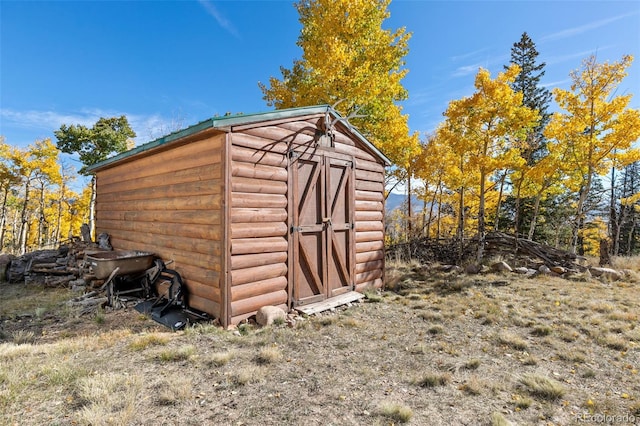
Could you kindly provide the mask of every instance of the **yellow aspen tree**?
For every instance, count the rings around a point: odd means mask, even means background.
[[[74,192],[70,190],[70,183],[76,179],[75,170],[63,162],[61,162],[60,169],[60,180],[56,194],[53,197],[52,206],[55,206],[55,227],[52,233],[52,240],[57,242],[63,240],[63,236],[62,231],[64,223],[69,221],[68,217],[70,208],[70,201],[76,198],[77,196]]]
[[[49,178],[54,180],[59,179],[59,168],[57,162],[59,151],[49,138],[40,140],[29,146],[24,150],[14,150],[12,160],[16,166],[16,170],[22,181],[23,198],[20,213],[20,230],[17,245],[18,252],[23,255],[26,251],[29,232],[29,212],[34,186],[38,182],[45,182]],[[39,207],[43,206],[42,200],[40,200]],[[44,183],[40,185],[47,185]]]
[[[541,204],[547,197],[560,194],[565,190],[563,186],[565,175],[563,170],[565,162],[561,156],[561,153],[555,152],[547,152],[545,155],[538,158],[535,163],[523,162],[516,166],[511,174],[512,192],[517,205],[520,199],[532,199],[533,203],[530,222],[527,237],[529,240],[533,239],[537,224],[538,224]],[[518,216],[520,209],[516,208],[516,215],[515,224],[519,223]],[[518,236],[516,232],[516,245]]]
[[[4,138],[0,136],[0,195],[2,200],[0,210],[0,252],[3,252],[6,233],[6,228],[8,212],[8,208],[11,191],[20,185],[21,180],[17,169],[13,159],[20,157],[16,151],[16,148],[10,146],[4,142]]]
[[[615,95],[617,88],[627,74],[626,70],[632,63],[633,57],[627,54],[619,62],[607,63],[598,63],[595,56],[591,56],[583,61],[581,69],[570,72],[572,82],[570,90],[556,88],[553,92],[556,101],[563,112],[555,112],[545,131],[545,135],[549,140],[549,152],[558,151],[565,162],[564,167],[569,177],[566,183],[569,189],[577,193],[578,198],[572,230],[571,252],[576,253],[580,233],[585,221],[585,203],[595,177],[607,173],[613,165],[623,166],[640,159],[640,149],[632,145],[640,136],[640,111],[628,107],[632,94]]]
[[[423,226],[427,239],[432,237],[431,229],[434,218],[436,214],[435,239],[440,238],[441,224],[440,222],[442,209],[440,202],[444,188],[444,181],[447,171],[447,159],[450,151],[446,145],[442,144],[436,134],[427,136],[418,155],[415,157],[414,168],[415,177],[421,180],[424,186],[421,196],[425,204],[428,204],[428,214],[423,210]],[[439,206],[436,213],[436,205]]]
[[[447,121],[438,127],[433,143],[437,145],[436,151],[440,154],[440,161],[446,170],[443,179],[444,185],[456,194],[447,197],[451,210],[455,212],[456,229],[455,234],[459,244],[458,257],[462,257],[464,246],[464,240],[470,223],[467,212],[472,210],[468,194],[478,178],[476,171],[468,167],[471,154],[466,148],[463,136],[465,128],[457,126],[454,122]]]
[[[411,156],[418,152],[419,146],[417,134],[409,135],[407,115],[403,114],[399,102],[407,99],[408,95],[401,82],[408,71],[404,66],[404,57],[408,52],[409,35],[403,27],[393,31],[382,29],[382,24],[390,15],[388,8],[390,0],[301,0],[295,4],[300,16],[302,27],[297,43],[303,52],[302,59],[295,60],[291,69],[281,67],[282,79],[270,77],[269,86],[259,83],[266,102],[278,109],[319,104],[332,104],[344,116],[355,113],[362,116],[351,119],[355,126],[399,167],[407,170]]]
[[[445,126],[451,134],[449,138],[454,141],[453,149],[461,158],[461,173],[467,174],[471,171],[477,174],[475,185],[478,197],[477,218],[477,230],[478,244],[477,261],[481,262],[483,257],[486,220],[486,192],[490,189],[489,178],[498,171],[513,168],[522,161],[517,141],[526,138],[527,133],[536,123],[539,117],[536,111],[522,105],[522,93],[516,92],[510,86],[520,72],[518,65],[512,65],[493,80],[487,70],[480,68],[474,83],[476,90],[473,95],[457,100],[451,101],[445,113],[446,121]]]

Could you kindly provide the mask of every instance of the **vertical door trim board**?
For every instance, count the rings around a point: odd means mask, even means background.
[[[329,251],[328,244],[332,243],[328,239],[329,233],[327,229],[328,224],[323,222],[323,229],[321,232],[321,247],[322,269],[322,274],[321,281],[324,293],[324,299],[329,298],[329,285],[328,280],[329,276],[328,267],[329,269],[328,249]],[[331,164],[327,160],[327,156],[323,154],[319,157],[321,158],[320,171],[320,182],[321,204],[324,204],[324,210],[321,216],[322,218],[327,217],[328,212],[327,207],[328,176],[327,169]]]
[[[351,228],[349,231],[349,257],[350,289],[351,291],[355,290],[355,273],[356,251],[356,244],[355,231],[356,221],[355,202],[356,172],[355,156],[350,159],[351,169],[349,179],[349,204]]]

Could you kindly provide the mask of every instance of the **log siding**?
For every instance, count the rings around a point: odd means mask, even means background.
[[[97,173],[97,194],[96,205],[97,233],[108,233],[113,246],[119,249],[133,249],[153,252],[166,261],[171,260],[175,262],[169,267],[180,272],[187,287],[189,306],[220,317],[222,258],[222,217],[221,206],[223,186],[222,159],[222,147],[225,135],[215,135],[142,158],[114,166]]]
[[[251,128],[238,131],[234,129],[231,134],[231,160],[230,171],[231,175],[230,238],[230,262],[229,266],[230,282],[230,303],[229,322],[234,325],[254,314],[261,307],[267,305],[281,306],[286,311],[288,307],[288,212],[287,208],[288,176],[286,150],[284,144],[279,144],[269,137],[273,132],[263,127]]]

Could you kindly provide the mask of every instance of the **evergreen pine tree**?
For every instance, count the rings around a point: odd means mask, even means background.
[[[618,221],[614,236],[614,255],[632,255],[640,252],[640,199],[637,199],[640,192],[640,162],[634,162],[623,169],[620,181],[620,186],[619,193],[617,197]],[[624,204],[621,200],[627,200]]]
[[[511,49],[511,64],[516,64],[521,67],[521,72],[516,78],[514,82],[511,86],[514,91],[523,93],[523,105],[538,111],[540,116],[540,121],[530,134],[527,141],[527,147],[523,151],[523,156],[529,164],[533,164],[537,160],[544,155],[545,147],[544,139],[542,133],[549,120],[551,115],[548,111],[548,107],[551,100],[551,93],[544,87],[540,85],[540,81],[545,73],[544,68],[547,63],[535,63],[539,54],[536,48],[535,44],[525,31],[521,37],[520,41],[516,42]],[[508,70],[508,64],[503,67]]]
[[[523,94],[523,105],[538,111],[540,118],[539,122],[528,134],[525,142],[521,149],[521,154],[528,166],[532,166],[547,154],[543,131],[550,119],[551,114],[547,111],[551,98],[551,93],[544,87],[540,85],[540,81],[544,74],[545,62],[537,63],[538,52],[534,43],[525,31],[518,42],[514,43],[511,49],[511,63],[519,66],[521,71],[511,86],[513,90]],[[512,217],[514,222],[514,230],[516,234],[525,235],[530,227],[530,221],[536,221],[537,213],[526,217],[523,213],[523,208],[526,204],[530,206],[536,204],[534,200],[521,197],[518,189],[514,194],[512,201],[508,198],[504,206],[512,206],[513,211],[499,214]],[[538,201],[539,208],[544,209],[542,203],[547,202],[553,204],[553,200],[546,198]],[[517,189],[521,186],[516,182],[512,182]],[[508,70],[509,65],[503,67]]]

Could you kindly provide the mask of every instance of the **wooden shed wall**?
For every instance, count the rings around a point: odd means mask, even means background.
[[[231,173],[230,250],[230,323],[235,324],[252,315],[261,307],[267,305],[279,306],[287,310],[288,296],[288,161],[286,147],[274,142],[273,133],[277,126],[257,126],[255,125],[234,129],[231,135]]]
[[[344,133],[336,133],[335,138],[335,145],[336,151],[351,154],[355,160],[355,248],[355,291],[362,291],[367,287],[381,288],[383,284],[384,266],[384,166],[381,160],[360,146]]]
[[[313,151],[317,137],[318,124],[324,119],[324,114],[310,116],[265,123],[234,127],[232,131],[231,164],[231,249],[230,322],[234,324],[254,314],[263,305],[279,305],[286,307],[293,283],[288,283],[290,263],[287,255],[289,235],[288,210],[288,151],[293,148],[300,151]],[[346,134],[336,132],[334,148],[326,148],[340,154],[345,154],[354,158],[356,183],[355,200],[355,288],[360,291],[369,285],[378,288],[383,285],[384,253],[383,229],[384,225],[384,167],[382,161]]]
[[[223,217],[222,210],[224,134],[217,134],[117,165],[97,172],[96,233],[109,233],[114,248],[152,251],[163,259],[176,261],[168,267],[178,271],[184,279],[188,289],[190,306],[218,317],[222,315],[221,304],[221,282],[223,243]]]

